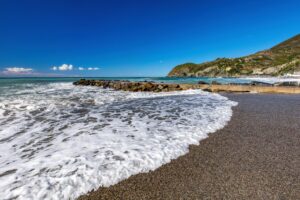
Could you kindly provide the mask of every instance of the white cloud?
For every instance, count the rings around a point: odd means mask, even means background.
[[[11,77],[9,76],[16,77],[51,77],[64,76],[68,76],[64,74],[54,73],[42,73],[35,70],[31,68],[17,67],[8,67],[1,70],[0,71],[0,77]],[[58,70],[58,67],[56,67],[56,70]],[[76,75],[71,75],[74,76]]]
[[[31,74],[33,71],[33,69],[31,68],[15,67],[7,67],[9,68],[5,68],[5,72],[4,70],[3,73],[8,74]]]
[[[53,66],[51,69],[55,71],[57,70],[62,71],[66,71],[71,70],[69,71],[73,70],[73,65],[69,64],[71,65],[65,64],[61,64],[63,65],[56,67],[58,66]]]
[[[63,64],[60,66],[55,66],[51,67],[52,70],[57,71],[57,70],[60,71],[70,71],[75,69],[76,70],[82,71],[87,70],[91,71],[98,70],[100,69],[97,67],[87,67],[89,68],[81,67],[74,67],[73,65],[69,64]]]
[[[88,70],[99,70],[99,68],[97,67],[89,67]]]

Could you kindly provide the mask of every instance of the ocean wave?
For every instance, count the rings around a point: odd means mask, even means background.
[[[192,90],[163,93],[137,93],[117,91],[92,87],[86,87],[74,86],[70,83],[52,83],[38,85],[32,84],[25,87],[8,89],[4,94],[0,95],[0,193],[2,198],[7,199],[13,198],[22,199],[73,199],[87,192],[100,186],[110,186],[135,174],[153,170],[188,152],[188,145],[197,144],[211,133],[224,127],[231,117],[232,113],[231,107],[237,104],[222,96],[197,90]]]

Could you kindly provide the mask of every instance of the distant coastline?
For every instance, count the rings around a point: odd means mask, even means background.
[[[293,76],[300,76],[300,34],[299,34],[267,50],[261,51],[251,55],[237,58],[219,58],[213,61],[199,64],[191,63],[187,63],[179,65],[175,67],[169,72],[168,77],[199,77],[201,76],[216,77],[220,76],[225,77],[233,77],[256,76],[275,76],[275,77],[288,75]]]

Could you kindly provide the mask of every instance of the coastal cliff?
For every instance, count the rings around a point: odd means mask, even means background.
[[[295,36],[267,50],[261,51],[251,55],[237,58],[219,58],[213,61],[199,64],[191,63],[187,63],[179,65],[175,67],[169,72],[168,77],[195,77],[204,76],[213,77],[218,76],[229,77],[252,76],[262,75],[273,76],[277,76],[289,74],[300,74],[300,34]]]

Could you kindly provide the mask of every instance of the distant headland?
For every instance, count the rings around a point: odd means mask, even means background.
[[[219,58],[213,61],[199,64],[191,63],[187,63],[179,65],[175,67],[169,72],[168,77],[198,77],[203,76],[214,77],[218,76],[227,77],[256,76],[272,76],[295,75],[300,75],[300,34],[295,36],[267,50],[261,51],[254,54],[242,57],[236,58]]]

